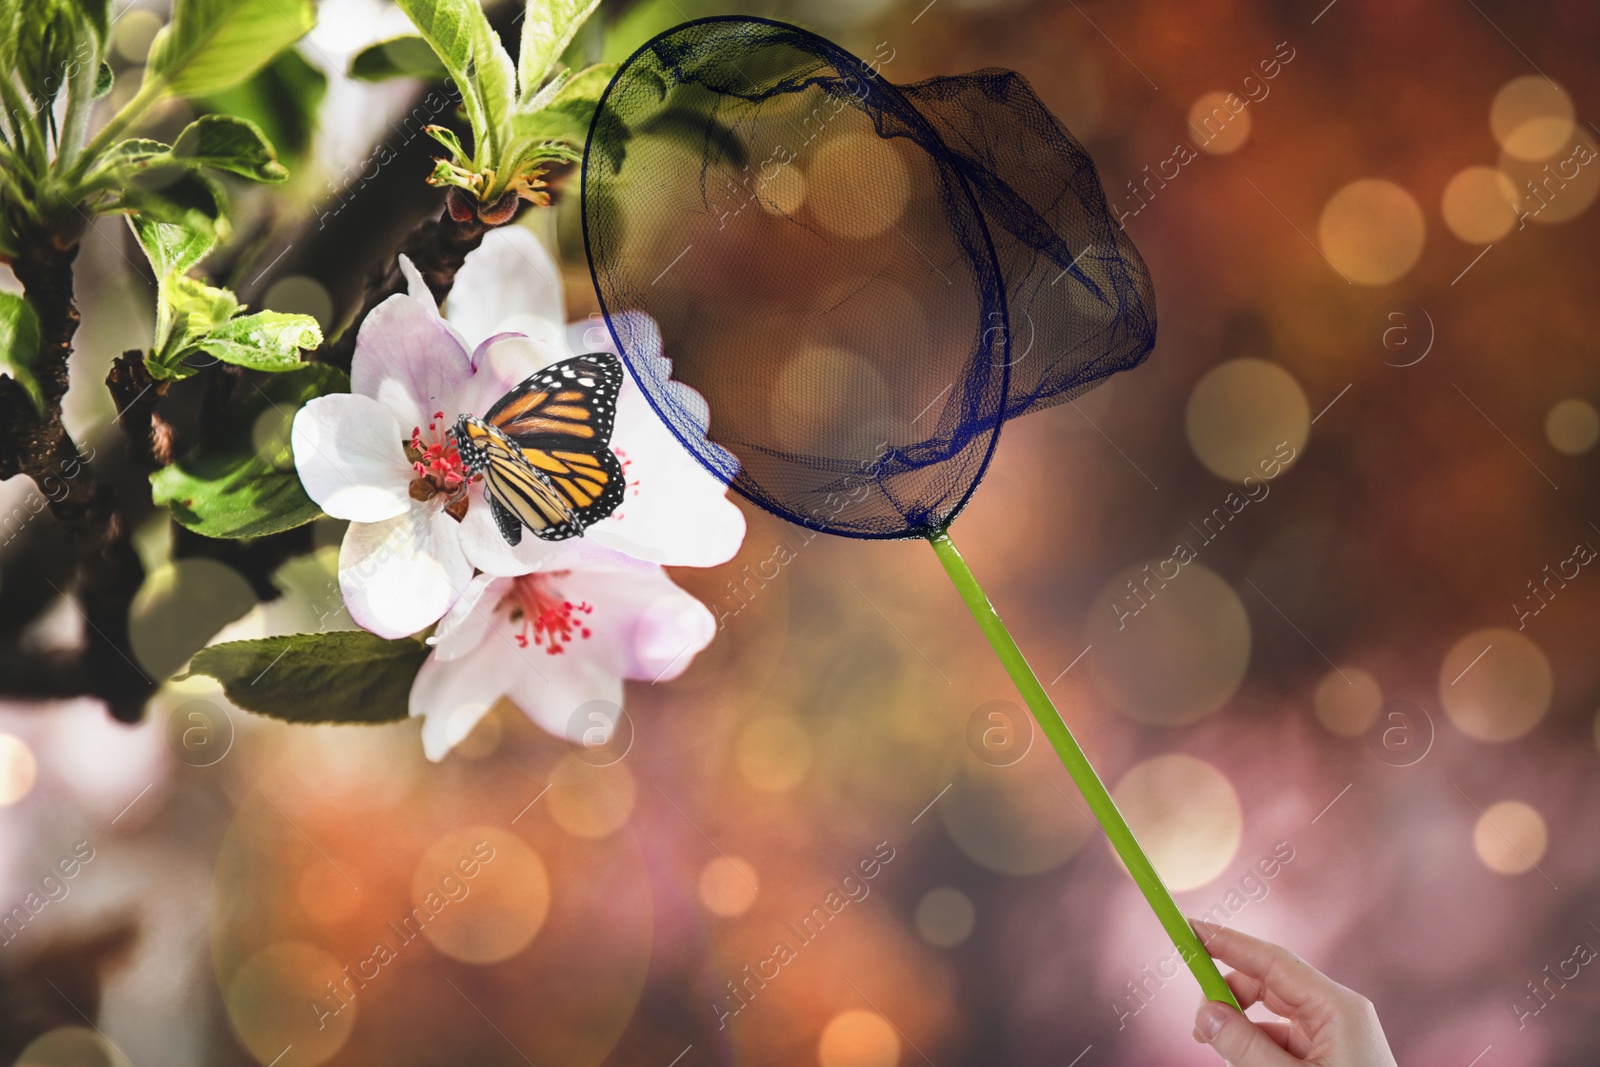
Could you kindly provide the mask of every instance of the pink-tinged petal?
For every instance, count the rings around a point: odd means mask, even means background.
[[[445,309],[447,319],[475,344],[496,333],[511,330],[550,339],[554,330],[558,330],[565,316],[559,270],[539,240],[526,228],[511,226],[489,230],[479,248],[469,255],[458,273]]]
[[[627,495],[611,517],[592,526],[585,535],[603,545],[660,565],[709,567],[725,562],[736,554],[747,529],[743,515],[727,497],[725,485],[693,458],[650,408],[640,389],[630,379],[623,384],[612,446],[622,460],[628,485]]]
[[[370,313],[360,328],[351,368],[352,392],[377,399],[394,413],[407,437],[414,427],[425,427],[441,410],[448,425],[464,410],[457,398],[472,394],[474,374],[468,350],[448,324],[434,312],[431,301],[397,294],[387,299]]]
[[[511,580],[481,573],[474,577],[440,622],[430,642],[434,645],[434,657],[443,660],[458,660],[491,640],[488,629],[498,621],[498,606],[511,588]]]
[[[522,667],[516,685],[506,694],[533,722],[552,735],[581,743],[584,732],[595,723],[579,710],[592,701],[605,701],[603,715],[608,721],[623,702],[623,680],[604,666],[585,659],[568,655],[545,656],[541,651],[536,673],[532,665]]]
[[[406,293],[424,304],[434,314],[438,313],[438,305],[420,272],[408,256],[401,254],[398,258],[398,264],[401,272],[406,281]]]
[[[516,333],[495,334],[480,344],[473,354],[474,378],[460,400],[462,409],[482,416],[509,391],[531,374],[563,357],[564,353],[548,343]]]
[[[413,505],[405,514],[382,522],[350,524],[341,549],[339,568],[340,587],[352,619],[365,629],[391,639],[416,633],[440,619],[469,584],[473,569],[461,549],[457,522],[434,503]]]
[[[429,760],[437,762],[466,737],[499,698],[507,692],[519,672],[505,661],[505,650],[491,638],[460,658],[445,661],[436,652],[424,662],[413,683],[409,699],[410,716],[425,716],[422,733],[425,754]]]
[[[530,572],[538,567],[537,558],[528,542],[534,539],[530,533],[524,532],[523,544],[528,549],[515,549],[506,542],[492,513],[480,482],[473,485],[469,492],[467,511],[460,524],[460,536],[462,549],[474,567],[493,576],[512,576]]]
[[[670,680],[682,673],[715,636],[716,620],[704,605],[673,583],[660,567],[641,572],[575,572],[550,579],[558,592],[570,602],[590,605],[594,610],[582,617],[592,636],[572,641],[563,653],[551,659],[572,655],[595,663],[620,676],[650,682]]]
[[[292,425],[291,442],[298,475],[308,495],[330,516],[361,522],[376,522],[404,514],[412,504],[407,492],[414,473],[404,454],[402,441],[405,436],[392,412],[373,398],[354,394],[334,394],[312,399],[297,412]]]

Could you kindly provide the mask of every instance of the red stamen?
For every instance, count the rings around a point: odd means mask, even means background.
[[[501,602],[501,607],[509,606],[511,621],[521,626],[515,638],[520,648],[528,648],[530,640],[551,655],[561,654],[574,639],[589,639],[593,634],[583,617],[594,614],[594,606],[583,602],[575,603],[560,596],[552,582],[570,572],[558,572],[530,574],[514,578],[512,588]]]

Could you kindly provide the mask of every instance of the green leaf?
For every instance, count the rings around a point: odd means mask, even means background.
[[[545,80],[551,69],[586,20],[599,5],[600,0],[527,0],[518,57],[518,73],[522,101],[531,100]]]
[[[293,468],[293,455],[289,443],[289,428],[296,410],[313,397],[349,390],[349,380],[341,371],[323,364],[305,364],[293,370],[274,375],[252,389],[227,413],[231,436],[212,449],[203,449],[151,475],[154,502],[169,509],[177,522],[205,536],[217,538],[252,538],[297,527],[322,515],[306,495]]]
[[[453,161],[459,164],[465,165],[470,162],[470,158],[463,148],[456,134],[446,127],[434,125],[425,127],[426,133],[450,151]]]
[[[272,58],[310,30],[316,21],[314,0],[176,0],[171,21],[155,38],[146,65],[146,80],[159,79],[169,92],[189,96],[215,92],[240,84],[265,66]]]
[[[421,33],[458,86],[474,137],[474,160],[482,167],[494,166],[508,131],[516,97],[515,68],[477,0],[396,0]]]
[[[293,370],[301,365],[300,349],[316,349],[322,342],[321,330],[315,319],[308,315],[266,311],[232,320],[213,330],[195,346],[225,362],[261,371],[278,372]]]
[[[114,73],[109,64],[101,62],[97,71],[92,95],[94,99],[100,99],[109,93],[114,85]]]
[[[170,151],[174,158],[195,165],[201,165],[234,173],[259,182],[281,182],[288,178],[288,171],[278,163],[272,146],[257,126],[248,120],[227,115],[207,114],[197,119],[184,129]]]
[[[409,77],[438,82],[448,76],[448,72],[428,41],[417,35],[406,35],[373,44],[356,55],[349,64],[349,77],[359,80],[377,82],[399,77]]]
[[[415,639],[387,640],[361,629],[280,636],[218,644],[200,650],[191,661],[190,674],[203,674],[219,680],[228,699],[243,709],[294,723],[374,724],[401,721],[409,716],[409,689],[430,649]]]
[[[39,114],[50,112],[50,106],[65,87],[67,78],[81,54],[92,55],[96,45],[83,39],[89,30],[82,9],[68,0],[26,0],[16,25],[17,36],[12,54],[17,70],[30,97],[29,106]]]
[[[540,110],[520,113],[513,119],[513,128],[519,140],[540,141],[563,141],[581,149],[586,140],[595,107],[617,70],[617,65],[608,63],[591,66],[565,82],[551,100]]]
[[[137,212],[156,221],[174,223],[195,231],[214,233],[225,209],[225,197],[220,187],[191,167],[176,161],[167,162],[157,159],[133,172],[123,188],[118,207]]]
[[[129,217],[129,224],[152,266],[158,280],[185,273],[200,262],[215,245],[215,233],[209,230],[194,230],[179,224],[158,221],[141,215]]]
[[[310,150],[316,127],[317,114],[327,89],[327,77],[294,49],[287,49],[251,78],[229,89],[203,97],[197,102],[208,112],[231,115],[251,121],[260,129],[282,158],[293,161]]]
[[[34,373],[34,367],[40,347],[40,325],[35,310],[25,298],[16,294],[0,292],[0,369],[17,381],[31,397],[35,405],[42,411],[44,403],[42,393]]]

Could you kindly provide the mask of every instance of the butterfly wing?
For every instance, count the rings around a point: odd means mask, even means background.
[[[542,539],[560,540],[581,534],[584,525],[572,506],[548,475],[533,466],[510,441],[498,435],[485,435],[483,474],[485,488],[492,512],[506,541],[514,546],[520,542],[522,526],[526,526]]]
[[[498,401],[484,416],[484,421],[506,434],[521,446],[547,449],[565,448],[594,454],[608,445],[615,421],[617,396],[624,376],[619,359],[608,353],[593,353],[565,359],[528,377]]]
[[[492,407],[482,420],[516,445],[523,459],[563,501],[577,532],[612,513],[624,498],[626,485],[621,465],[609,446],[623,373],[619,359],[608,353],[593,353],[566,359],[528,377]],[[551,540],[574,535],[557,522],[550,532],[529,524],[537,535]]]

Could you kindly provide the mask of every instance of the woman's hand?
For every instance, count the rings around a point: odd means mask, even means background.
[[[1283,1019],[1257,1024],[1224,1003],[1205,1001],[1196,1014],[1195,1040],[1211,1045],[1231,1067],[1285,1067],[1305,1063],[1334,1067],[1397,1067],[1372,1004],[1365,997],[1333,981],[1284,948],[1211,923],[1191,919],[1191,923],[1213,957],[1235,968],[1225,978],[1242,1008],[1260,1002]]]

